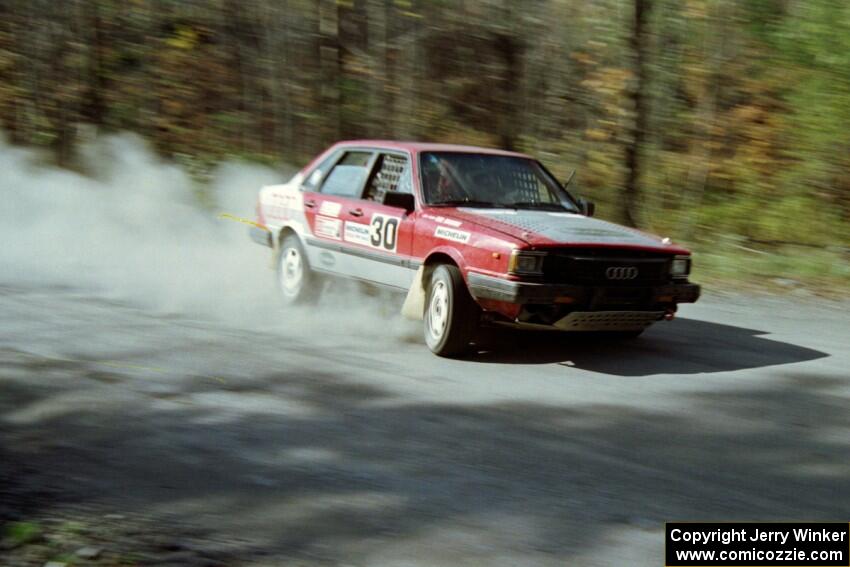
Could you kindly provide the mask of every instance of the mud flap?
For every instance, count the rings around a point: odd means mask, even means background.
[[[408,292],[401,310],[402,316],[408,319],[415,320],[423,320],[424,316],[425,292],[423,284],[424,265],[419,267],[414,277],[414,280]]]
[[[271,239],[272,252],[269,264],[269,268],[273,270],[277,270],[278,257],[280,244],[279,239],[279,233],[276,235],[272,230]]]

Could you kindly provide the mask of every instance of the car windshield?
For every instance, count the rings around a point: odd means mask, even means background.
[[[431,205],[460,205],[474,207],[493,207],[578,212],[577,208],[567,193],[537,161],[521,157],[486,154],[451,152],[426,152],[420,158],[422,179],[425,201]]]

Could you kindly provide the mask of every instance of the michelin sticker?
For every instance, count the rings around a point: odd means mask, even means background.
[[[395,253],[397,247],[398,231],[401,218],[377,213],[372,215],[370,225],[358,223],[345,222],[344,237],[346,241]]]
[[[471,237],[469,232],[449,228],[441,226],[438,226],[435,231],[434,235],[437,237],[461,243],[467,243]]]
[[[350,242],[367,246],[371,246],[370,231],[370,226],[365,224],[345,221],[344,226],[344,240]]]
[[[317,216],[315,222],[315,231],[316,235],[337,240],[341,240],[341,221],[338,219],[329,218],[327,217]]]

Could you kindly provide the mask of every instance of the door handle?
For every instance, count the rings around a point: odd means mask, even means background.
[[[349,214],[356,217],[360,217],[364,215],[362,209],[358,208],[353,210],[349,210]]]
[[[316,206],[316,202],[313,200],[309,200],[304,202],[304,206],[308,208],[313,208]]]

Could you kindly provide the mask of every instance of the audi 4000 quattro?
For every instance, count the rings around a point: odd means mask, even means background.
[[[463,146],[383,141],[347,141],[332,146],[285,184],[262,187],[259,194],[257,225],[250,230],[254,240],[274,249],[280,293],[287,304],[315,300],[320,288],[314,280],[322,275],[338,276],[407,292],[403,313],[423,320],[426,344],[439,356],[462,353],[474,340],[481,323],[497,323],[572,331],[600,331],[621,336],[636,336],[655,321],[672,318],[679,303],[696,301],[701,289],[688,281],[692,259],[689,251],[653,235],[592,218],[594,204],[574,196],[535,159],[518,153]]]

